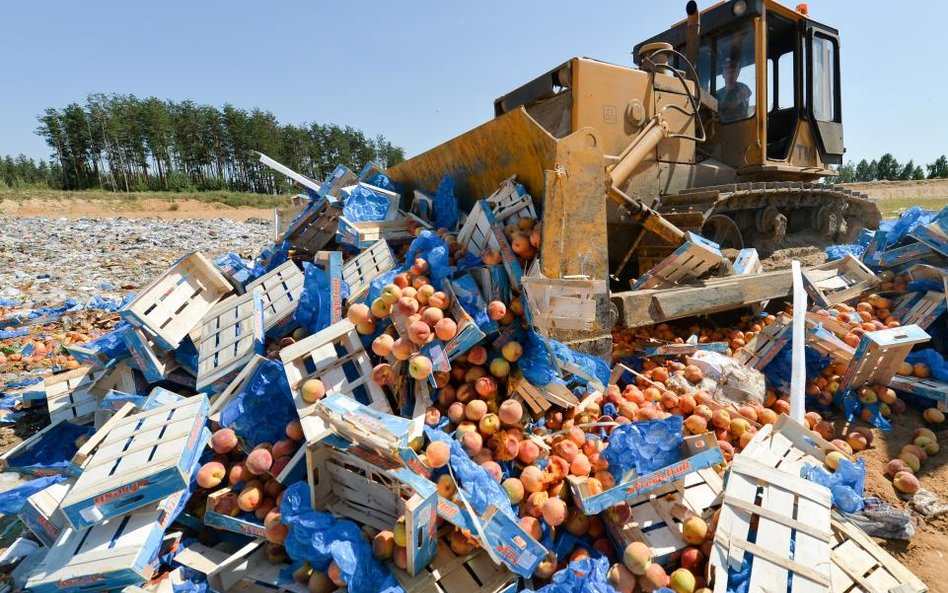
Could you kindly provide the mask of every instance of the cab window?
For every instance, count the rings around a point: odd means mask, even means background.
[[[756,111],[756,77],[753,22],[749,20],[737,28],[702,40],[699,50],[697,69],[700,85],[718,100],[718,112],[722,123],[728,123],[743,120],[754,116]]]

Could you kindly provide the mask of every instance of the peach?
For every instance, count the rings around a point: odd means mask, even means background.
[[[284,439],[275,443],[271,452],[273,458],[278,458],[286,456],[291,456],[296,452],[297,446],[296,442],[288,439]]]
[[[841,460],[846,459],[843,453],[836,450],[832,450],[826,454],[824,461],[826,467],[834,471],[838,468]]]
[[[275,459],[272,464],[269,472],[272,476],[277,477],[282,473],[292,459],[292,456],[283,456]]]
[[[543,519],[550,525],[554,527],[561,525],[566,520],[566,504],[561,498],[550,498],[543,504],[542,511]]]
[[[492,320],[497,321],[504,317],[506,313],[506,307],[503,302],[497,301],[492,301],[488,304],[487,309],[488,317]]]
[[[197,474],[196,481],[201,488],[215,488],[222,482],[227,472],[227,468],[221,463],[214,460],[203,465],[199,470]]]
[[[362,323],[369,319],[370,315],[370,307],[362,303],[353,303],[348,307],[347,316],[348,320],[355,325]]]
[[[276,544],[268,542],[265,548],[265,553],[268,561],[272,564],[279,564],[287,562],[289,559],[285,547],[280,544]]]
[[[313,403],[325,396],[326,390],[325,386],[321,380],[317,379],[308,379],[302,384],[301,391],[301,395],[303,400],[308,403]]]
[[[743,417],[733,418],[730,424],[729,430],[732,435],[739,438],[744,434],[750,431],[752,428],[749,421]]]
[[[393,537],[396,547],[407,547],[407,539],[406,522],[404,516],[401,516],[396,522],[393,528]]]
[[[935,455],[939,450],[939,444],[929,436],[923,435],[914,439],[913,444],[923,450],[928,455]]]
[[[526,465],[534,463],[539,457],[540,453],[540,449],[537,443],[529,439],[524,439],[518,443],[517,458],[518,460]]]
[[[400,546],[396,546],[393,551],[392,559],[394,564],[399,568],[403,570],[407,570],[407,551],[406,547]]]
[[[522,483],[526,492],[533,493],[543,490],[545,486],[544,473],[540,468],[534,465],[529,465],[523,469],[520,476],[520,480]]]
[[[447,414],[450,421],[454,424],[458,424],[464,420],[465,416],[465,406],[462,402],[454,401],[448,408]]]
[[[519,424],[523,416],[523,409],[522,405],[518,400],[509,399],[500,404],[498,411],[498,415],[500,422],[504,425],[510,426]]]
[[[585,454],[579,453],[576,456],[570,464],[570,473],[577,476],[587,476],[591,471],[591,465],[588,458]]]
[[[296,419],[289,422],[286,427],[285,432],[286,436],[290,439],[297,442],[301,442],[304,437],[301,425],[300,420]]]
[[[475,431],[470,431],[463,434],[460,439],[460,443],[462,447],[469,456],[475,456],[480,452],[483,446],[483,441],[481,435]]]
[[[434,325],[434,330],[436,337],[440,340],[447,342],[454,338],[457,334],[457,323],[452,319],[446,317],[437,321]],[[433,310],[430,307],[429,310]]]
[[[490,460],[480,463],[479,465],[486,470],[491,477],[499,484],[503,478],[503,471],[501,467],[497,462]]]
[[[411,358],[414,349],[413,344],[408,340],[403,338],[399,338],[394,341],[391,353],[398,361],[405,361]]]
[[[306,585],[311,577],[313,570],[308,561],[304,561],[302,565],[293,572],[293,576],[294,582],[304,585]]]
[[[473,552],[476,547],[476,542],[469,537],[460,529],[453,529],[449,535],[449,545],[452,551],[459,556],[465,556]]]
[[[682,552],[680,558],[680,567],[693,571],[698,571],[703,564],[704,560],[704,556],[699,547],[687,547]]]
[[[835,434],[835,430],[833,426],[830,422],[824,420],[820,420],[812,429],[823,438],[827,440],[832,440]]]
[[[425,452],[429,466],[436,469],[443,467],[449,462],[451,454],[450,444],[444,441],[432,441],[427,447]]]
[[[497,381],[492,377],[484,376],[477,379],[475,383],[475,391],[482,397],[486,398],[497,392]]]
[[[237,501],[238,508],[242,511],[249,512],[256,510],[263,498],[263,492],[262,487],[259,481],[252,481],[247,483],[243,490],[239,493]]]
[[[713,412],[711,423],[714,427],[725,430],[729,429],[731,422],[730,414],[727,410],[719,409]]]
[[[848,442],[841,439],[834,439],[830,441],[833,446],[847,455],[852,455],[853,451],[851,447]]]
[[[708,430],[707,421],[704,417],[694,414],[685,419],[684,425],[690,434],[694,435],[703,434]]]
[[[868,441],[865,436],[865,435],[860,432],[852,431],[847,436],[847,442],[853,451],[862,451],[868,447]]]
[[[504,359],[511,363],[516,362],[520,359],[523,353],[523,347],[519,342],[511,341],[501,347],[501,353]]]
[[[486,350],[482,345],[477,345],[470,349],[467,355],[468,362],[473,365],[484,365],[487,361],[488,355]]]
[[[486,370],[481,366],[472,366],[467,369],[464,373],[463,378],[465,382],[473,385],[479,379],[487,375]]]
[[[579,446],[571,440],[564,439],[557,442],[553,445],[552,452],[566,460],[566,461],[571,463],[579,453]]]
[[[426,379],[431,375],[433,367],[431,360],[427,357],[422,355],[416,355],[409,360],[409,374],[413,379],[420,380]]]
[[[556,556],[551,553],[538,564],[533,576],[538,579],[545,580],[550,579],[556,571],[558,566]]]
[[[943,412],[936,408],[928,408],[923,412],[922,416],[925,421],[931,424],[942,424],[945,420],[945,416]]]
[[[395,545],[393,532],[389,530],[384,530],[376,534],[372,541],[372,551],[374,556],[382,560],[390,559],[394,551]]]
[[[488,413],[481,418],[478,424],[478,430],[486,437],[491,436],[499,431],[501,426],[500,420],[497,414],[492,413]]]
[[[412,322],[408,327],[408,335],[411,342],[417,345],[424,345],[428,340],[431,334],[431,329],[429,325],[423,321],[419,321]]]
[[[656,563],[651,563],[645,570],[644,574],[638,579],[640,586],[645,593],[651,593],[658,589],[668,586],[669,582],[669,578],[663,567]]]
[[[380,297],[374,300],[371,304],[370,310],[372,315],[376,318],[381,319],[387,318],[392,313],[392,304],[387,302]]]
[[[930,375],[930,369],[928,365],[924,363],[920,362],[913,365],[913,373],[915,377],[922,378],[928,378]]]
[[[393,306],[402,296],[402,288],[396,284],[392,283],[383,287],[380,294],[380,298],[386,303]]]
[[[395,378],[395,374],[392,365],[388,363],[381,363],[372,368],[370,375],[372,381],[377,385],[381,386],[392,385]]]
[[[229,428],[221,428],[213,433],[210,442],[211,447],[215,453],[222,454],[228,453],[236,448],[238,444],[238,440],[234,431]]]
[[[891,477],[893,477],[900,472],[907,471],[912,472],[911,468],[901,459],[896,458],[889,461],[886,467],[886,474]]]
[[[417,289],[415,297],[419,302],[424,305],[429,305],[430,297],[435,293],[435,289],[431,284],[426,284]]]
[[[902,460],[911,470],[914,473],[918,472],[920,468],[921,462],[919,458],[914,454],[903,449],[903,450],[898,457],[898,459]]]
[[[278,520],[269,523],[265,525],[265,537],[269,542],[277,544],[282,544],[285,542],[289,529],[287,525]]]
[[[508,376],[510,372],[510,363],[503,358],[495,358],[490,362],[489,369],[490,372],[494,377],[503,378]]]
[[[309,593],[333,593],[337,588],[337,587],[324,571],[314,570],[311,575],[308,581],[307,586]]]
[[[679,403],[678,395],[670,391],[666,391],[662,394],[660,402],[663,407],[667,410],[672,410],[678,407]]]
[[[699,545],[706,539],[708,532],[708,527],[706,522],[699,516],[690,516],[682,523],[682,538],[688,543],[694,545]]]
[[[921,447],[912,443],[903,446],[901,452],[907,452],[912,454],[917,457],[920,463],[924,464],[927,460],[928,455],[926,451]]]
[[[542,537],[542,525],[536,517],[530,516],[525,516],[519,520],[519,527],[522,529],[535,540],[540,540]]]
[[[446,310],[450,304],[449,298],[447,297],[446,293],[439,291],[435,291],[432,295],[428,297],[428,304],[429,306],[438,308],[442,310]]]
[[[262,520],[272,511],[276,508],[276,504],[274,500],[268,497],[263,499],[254,511],[254,515],[258,520]]]
[[[380,334],[373,342],[371,348],[374,353],[380,356],[388,356],[391,352],[395,341],[392,335],[386,334]]]
[[[902,471],[894,475],[893,484],[898,491],[905,494],[914,494],[919,490],[920,486],[919,482],[915,475],[909,472]]]
[[[273,458],[271,452],[263,448],[256,448],[249,454],[246,462],[247,468],[250,474],[258,476],[268,472],[273,463]]]
[[[328,567],[327,571],[327,575],[333,583],[335,585],[340,588],[347,586],[344,579],[340,568],[335,561],[331,561]]]
[[[696,583],[695,577],[689,569],[679,568],[673,572],[669,577],[669,587],[677,593],[693,593],[695,589]]]
[[[476,399],[468,402],[465,407],[465,417],[472,422],[479,422],[482,417],[487,414],[488,409],[486,401]]]
[[[927,436],[934,441],[937,441],[937,437],[935,433],[931,430],[927,428],[923,427],[919,427],[914,430],[912,435],[913,440],[921,436]]]
[[[249,472],[244,464],[233,465],[228,473],[228,483],[233,486],[239,482],[246,481],[248,478]]]
[[[696,383],[700,382],[703,378],[703,373],[700,367],[693,365],[687,365],[684,370],[684,375],[685,379],[692,383]]]
[[[634,574],[639,576],[644,575],[646,571],[651,564],[652,557],[651,548],[643,542],[634,541],[625,548],[623,555],[623,564]]]
[[[636,584],[636,580],[634,574],[622,564],[617,563],[611,566],[607,574],[607,582],[619,593],[633,593]]]
[[[544,491],[537,491],[529,494],[526,499],[521,505],[521,511],[525,514],[539,518],[542,518],[542,510],[545,503],[550,498],[548,492]]]

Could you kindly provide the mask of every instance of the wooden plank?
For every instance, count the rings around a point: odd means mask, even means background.
[[[396,263],[387,242],[383,239],[374,243],[368,248],[345,263],[342,268],[342,275],[350,290],[349,301],[356,301],[369,287],[372,280],[394,268]]]
[[[117,425],[136,409],[132,402],[127,402],[118,410],[77,450],[72,459],[72,463],[81,467],[84,463],[92,454],[95,450],[105,439],[114,427]]]
[[[641,290],[672,287],[684,282],[696,280],[722,263],[723,257],[717,245],[691,232],[686,232],[684,243],[668,256],[635,281],[631,286],[632,290]]]
[[[265,331],[269,330],[294,313],[298,305],[298,301],[303,289],[304,274],[291,259],[270,272],[247,285],[246,292],[251,292],[255,289],[261,289],[260,296],[263,308],[263,326]]]

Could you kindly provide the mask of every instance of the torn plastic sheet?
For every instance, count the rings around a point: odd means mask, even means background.
[[[13,515],[19,513],[28,498],[34,494],[43,490],[55,484],[65,481],[68,477],[60,474],[58,475],[44,476],[29,481],[4,492],[0,493],[0,515]]]

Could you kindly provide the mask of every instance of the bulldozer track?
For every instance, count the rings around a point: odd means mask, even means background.
[[[792,246],[800,245],[800,236],[814,238],[816,243],[851,242],[862,228],[876,229],[881,221],[881,212],[867,194],[826,184],[795,182],[754,182],[688,189],[676,194],[662,197],[655,209],[675,223],[698,228],[690,228],[720,235],[707,237],[732,247],[754,246],[765,254],[790,245],[787,241],[793,236]],[[720,224],[722,215],[734,221],[734,225]],[[740,230],[735,237],[735,228]]]

